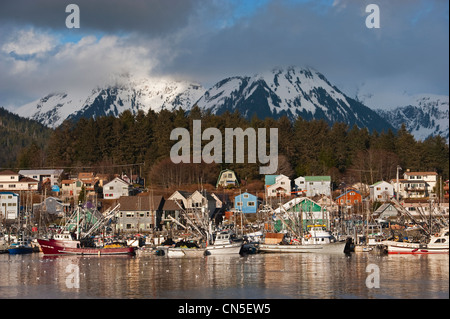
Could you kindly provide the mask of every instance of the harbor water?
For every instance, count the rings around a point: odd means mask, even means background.
[[[367,253],[354,253],[349,256],[332,254],[260,254],[244,256],[209,256],[198,258],[172,258],[151,255],[145,256],[86,257],[74,256],[44,257],[40,252],[26,255],[0,255],[0,299],[19,298],[115,299],[283,299],[412,299],[420,298],[449,299],[449,255],[378,255]]]

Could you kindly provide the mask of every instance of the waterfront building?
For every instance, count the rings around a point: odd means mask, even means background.
[[[15,193],[11,192],[0,192],[0,222],[6,219],[7,220],[14,220],[18,218],[19,214],[19,210],[20,206],[19,201],[19,195]]]
[[[110,181],[111,182],[105,184],[103,188],[103,198],[106,199],[118,199],[123,196],[129,196],[131,193],[132,187],[130,186],[132,185],[118,177],[117,177]]]
[[[254,213],[256,213],[258,208],[262,203],[262,200],[260,199],[256,196],[252,194],[246,192],[239,195],[234,198],[234,209],[235,211],[239,211],[245,214]]]
[[[160,196],[144,195],[146,196],[123,196],[119,198],[118,202],[120,206],[119,210],[116,216],[117,220],[116,226],[119,231],[127,233],[128,232],[151,232],[160,226],[162,211],[164,203],[164,198]]]
[[[303,194],[308,197],[313,197],[319,195],[331,196],[331,176],[300,176],[294,180],[295,185],[297,190],[296,190],[298,194]]]
[[[236,187],[240,186],[235,172],[229,169],[225,169],[227,170],[222,170],[219,175],[216,185],[216,188],[220,186],[225,188],[231,186]]]
[[[286,176],[282,174],[280,175],[265,175],[265,179],[266,195],[268,197],[276,197],[280,196],[284,197],[287,196],[291,196],[291,180]]]
[[[374,201],[384,202],[390,200],[390,198],[394,197],[394,186],[391,184],[385,181],[379,181],[369,187],[370,197],[371,200]]]

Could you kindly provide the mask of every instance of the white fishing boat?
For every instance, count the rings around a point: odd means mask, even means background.
[[[413,243],[407,242],[387,241],[383,241],[383,245],[386,247],[388,254],[449,254],[449,228],[445,228],[440,232],[430,236],[430,240],[426,243]]]
[[[345,247],[347,243],[346,241],[337,241],[331,233],[320,227],[312,227],[306,236],[301,241],[295,240],[288,244],[278,243],[280,244],[265,243],[259,244],[258,248],[259,252],[266,253],[344,253]]]
[[[199,257],[203,257],[205,254],[205,248],[197,248],[177,247],[168,247],[166,253],[168,257],[186,257],[190,258]]]
[[[186,242],[184,241],[180,241],[175,244],[175,246],[159,246],[158,249],[162,250],[167,257],[186,257],[190,258],[195,257],[204,257],[206,249],[198,246],[197,243],[190,241]]]
[[[243,243],[242,241],[236,242],[232,240],[232,233],[228,232],[220,232],[216,234],[216,236],[213,245],[209,245],[206,249],[206,255],[220,255],[235,254],[239,254]]]

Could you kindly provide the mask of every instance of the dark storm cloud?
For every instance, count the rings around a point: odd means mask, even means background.
[[[381,29],[368,29],[365,24],[367,14],[364,9],[372,1],[336,1],[335,6],[313,5],[309,2],[273,1],[251,17],[240,20],[230,26],[198,35],[194,34],[181,40],[177,45],[180,53],[171,66],[171,70],[184,70],[188,73],[197,73],[206,78],[215,71],[231,75],[258,71],[280,65],[309,65],[322,72],[333,82],[345,89],[353,90],[364,82],[396,83],[398,90],[420,91],[434,93],[448,94],[448,3],[444,1],[395,1],[378,1],[381,14]]]
[[[37,0],[0,1],[0,59],[0,69],[7,70],[0,78],[0,97],[11,93],[5,85],[24,91],[21,87],[32,88],[42,74],[49,74],[46,85],[51,89],[53,80],[58,85],[66,76],[55,71],[63,64],[72,78],[71,83],[85,82],[79,67],[97,74],[120,71],[124,68],[143,70],[154,75],[181,76],[202,82],[207,88],[227,76],[252,74],[286,65],[310,66],[321,72],[335,85],[349,95],[385,92],[400,94],[404,92],[411,94],[421,93],[448,94],[449,45],[448,12],[448,1],[412,0],[405,1],[373,0],[260,0],[137,0],[131,1],[109,0],[94,1],[82,0]],[[81,23],[80,35],[65,27],[65,7],[73,2],[80,7]],[[367,4],[377,3],[380,9],[381,29],[368,29],[365,24]],[[10,53],[14,48],[16,54],[25,53],[35,54],[37,58],[29,61],[12,60]],[[42,40],[22,46],[28,37],[37,37]],[[17,29],[31,26],[32,29],[18,34]],[[80,39],[95,34],[96,40]]]
[[[67,1],[51,0],[7,0],[0,2],[0,21],[8,22],[16,24],[25,24],[43,28],[60,29],[66,28],[65,20],[69,13],[65,12],[66,6],[72,3],[76,4],[80,7],[81,27],[85,30],[96,30],[107,33],[137,31],[152,36],[162,35],[168,32],[172,32],[188,24],[189,13],[203,4],[204,0],[170,0],[166,1],[154,0],[98,0],[94,1],[88,0],[71,0]]]

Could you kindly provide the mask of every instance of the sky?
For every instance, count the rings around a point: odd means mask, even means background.
[[[1,0],[0,5],[0,105],[10,110],[54,92],[83,91],[101,84],[118,74],[191,80],[200,83],[207,89],[228,76],[251,75],[284,66],[311,67],[322,73],[333,84],[350,97],[357,97],[371,107],[385,109],[400,105],[416,94],[449,95],[449,1],[443,0],[179,0]],[[65,21],[72,11],[66,12],[66,8],[71,2],[80,8],[80,28],[68,28]],[[371,3],[379,7],[379,28],[368,28],[365,21],[372,12],[365,10]]]

